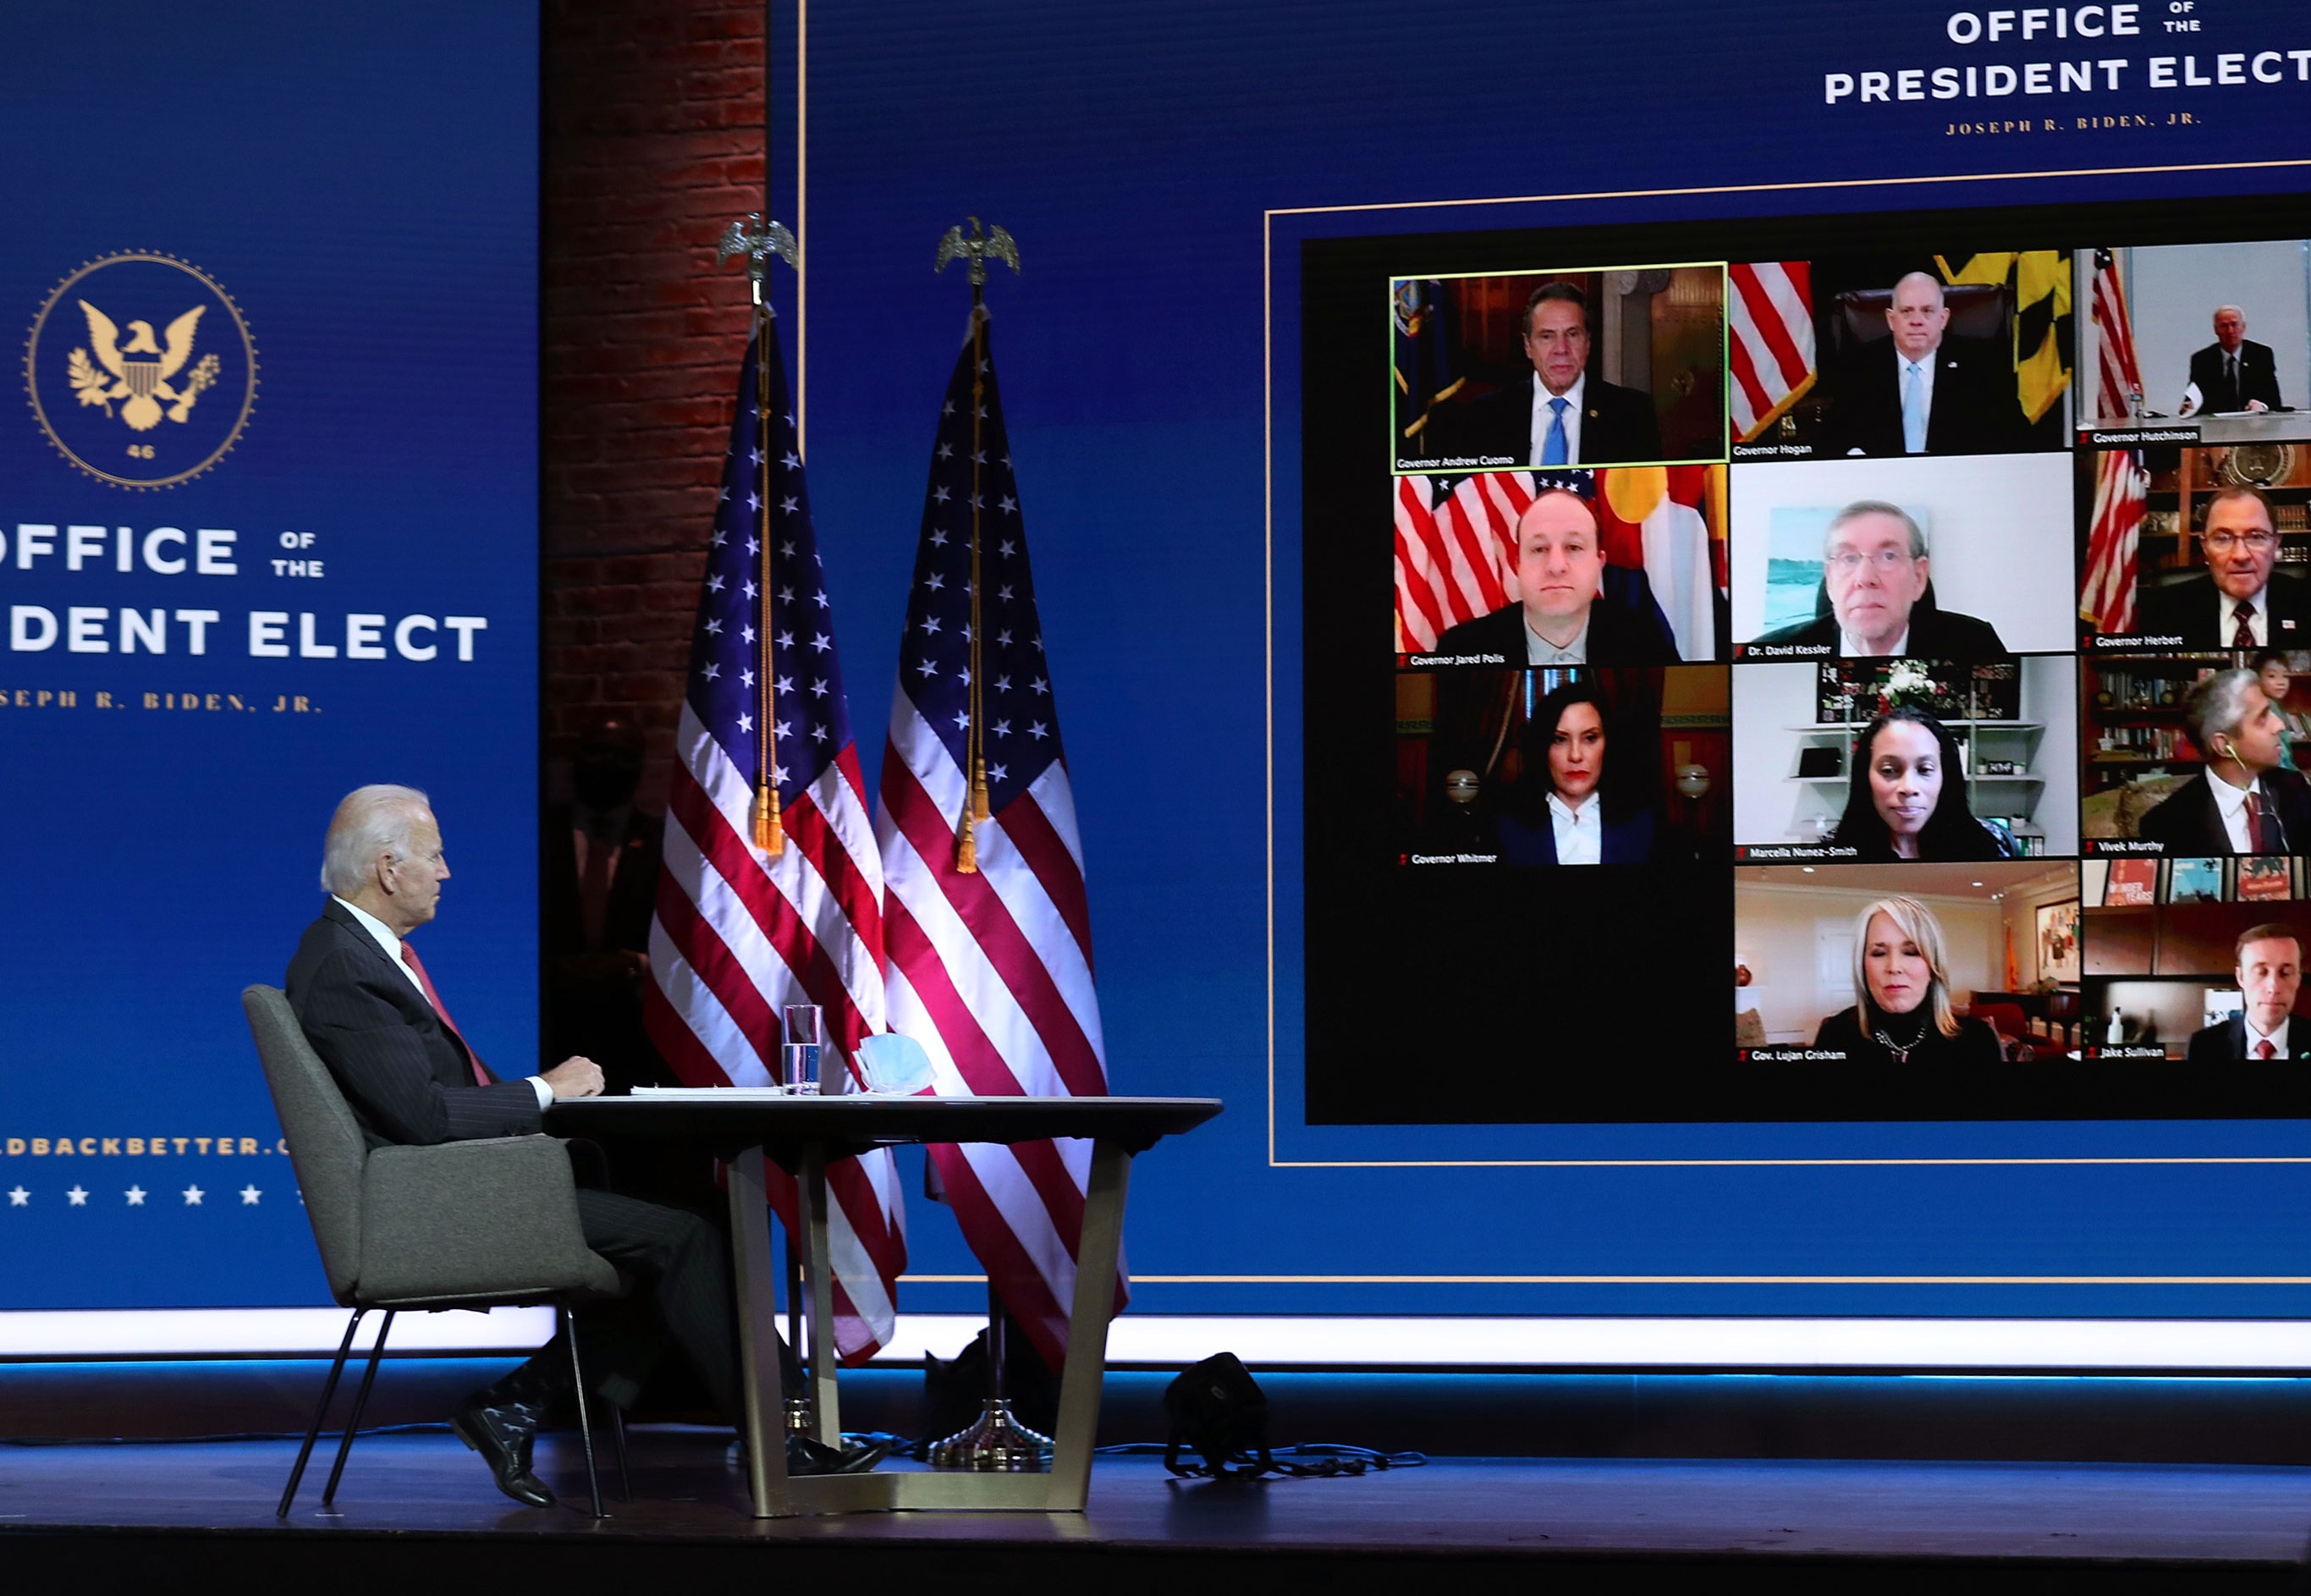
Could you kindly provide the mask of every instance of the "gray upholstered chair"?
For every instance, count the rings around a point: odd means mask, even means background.
[[[241,996],[333,1296],[353,1312],[277,1512],[286,1516],[338,1383],[357,1328],[372,1308],[385,1313],[323,1496],[331,1503],[397,1313],[538,1304],[556,1307],[570,1345],[593,1513],[603,1513],[571,1308],[624,1294],[624,1283],[613,1266],[584,1244],[570,1160],[562,1141],[539,1135],[371,1149],[335,1081],[310,1046],[282,990],[251,984]]]

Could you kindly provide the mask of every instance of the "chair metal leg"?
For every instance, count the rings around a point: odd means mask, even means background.
[[[342,1438],[323,1497],[325,1506],[332,1505],[347,1457],[365,1410],[381,1356],[396,1315],[395,1311],[388,1311],[382,1321]]]
[[[598,1520],[606,1517],[602,1502],[593,1441],[587,1391],[580,1358],[575,1313],[564,1308],[562,1313],[570,1349],[575,1398],[580,1423],[593,1517]]]
[[[611,1405],[611,1432],[614,1448],[620,1473],[622,1499],[629,1504],[632,1501],[625,1430],[623,1410],[614,1401]]]
[[[285,1517],[289,1513],[344,1368],[354,1334],[367,1310],[356,1307],[352,1313],[314,1412],[313,1417],[276,1511],[276,1517]]]

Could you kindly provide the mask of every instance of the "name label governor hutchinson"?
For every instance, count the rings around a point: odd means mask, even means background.
[[[248,658],[430,661],[450,657],[468,664],[476,658],[476,636],[490,625],[484,616],[250,609],[232,613],[203,605],[124,606],[51,603],[8,603],[8,650],[14,653],[206,655],[231,651],[237,641]],[[49,580],[126,575],[189,580],[237,577],[243,571],[239,533],[233,529],[126,527],[23,522],[0,533],[0,584],[22,572]],[[283,532],[278,542],[293,555],[268,561],[275,578],[317,580],[326,573],[311,532]]]

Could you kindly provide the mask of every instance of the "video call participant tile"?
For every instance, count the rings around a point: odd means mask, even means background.
[[[1487,667],[1663,665],[1722,657],[1724,621],[1716,573],[1724,567],[1724,467],[1709,466],[1481,473],[1463,477],[1404,476],[1395,481],[1394,642],[1402,665]]]
[[[1406,867],[1722,866],[1731,852],[1730,722],[1726,667],[1705,666],[1659,669],[1565,668],[1522,671],[1398,673],[1397,858]]]
[[[1722,265],[1709,263],[1397,280],[1392,285],[1393,376],[1391,460],[1398,472],[1548,468],[1554,467],[1722,460],[1724,457],[1723,280]],[[1602,335],[1609,312],[1619,336],[1609,344]]]
[[[2083,661],[2082,818],[2084,852],[2116,859],[2205,858],[2311,852],[2311,788],[2298,768],[2311,753],[2311,721],[2299,706],[2311,702],[2311,651],[2242,650],[2211,654],[2150,656],[2133,658],[2091,658]]]
[[[2185,1060],[2194,1063],[2242,1066],[2311,1058],[2311,1017],[2298,1016],[2304,947],[2311,941],[2311,905],[2303,903],[2302,861],[2282,857],[2090,861],[2085,864],[2084,972],[2081,991],[2087,1058],[2105,1060]]]
[[[1888,255],[1731,266],[1731,411],[1738,423],[1729,449],[1734,459],[1975,455],[2064,448],[2070,363],[2065,353],[2068,252],[2045,251]]]
[[[1970,659],[2072,650],[2075,633],[2071,467],[2066,455],[2010,455],[1944,461],[1914,458],[1741,463],[1730,467],[1730,568],[1731,625],[1737,660],[1891,657]]]
[[[2103,655],[2165,650],[2311,648],[2311,447],[2261,446],[2081,451],[2074,464],[2080,585],[2079,606],[2086,651]]]
[[[1945,863],[2062,857],[2078,852],[2076,663],[2065,654],[1985,662],[1896,660],[1732,667],[1735,859],[1739,863]]]
[[[2054,929],[2075,921],[2080,892],[2075,863],[2010,862],[1912,868],[1824,865],[1802,870],[1748,868],[1735,872],[1736,1061],[1782,1068],[1801,1077],[1916,1097],[1950,1089],[1996,1091],[2017,1063],[2062,1059],[2071,1038],[2036,991],[2041,981],[2077,979],[2077,940]],[[1959,1098],[1951,1117],[1966,1117]]]
[[[2082,390],[2079,425],[2093,446],[2200,444],[2239,446],[2311,440],[2311,263],[2302,240],[2217,244],[2080,249],[2074,261],[2079,302],[2096,309],[2080,322],[2080,365],[2092,383]]]

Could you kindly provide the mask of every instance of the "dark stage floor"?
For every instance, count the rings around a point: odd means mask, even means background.
[[[2311,1470],[2259,1466],[1903,1462],[1453,1460],[1353,1479],[1173,1482],[1148,1458],[1102,1460],[1087,1515],[883,1514],[759,1522],[746,1517],[738,1476],[721,1465],[723,1436],[664,1427],[633,1432],[636,1500],[597,1526],[573,1510],[520,1510],[495,1494],[479,1463],[446,1434],[379,1435],[359,1443],[334,1513],[318,1505],[324,1455],[285,1528],[271,1513],[293,1447],[269,1442],[0,1448],[0,1565],[15,1574],[52,1573],[80,1590],[205,1575],[324,1580],[332,1593],[435,1580],[558,1576],[640,1582],[775,1568],[781,1576],[934,1579],[949,1590],[1045,1578],[1086,1578],[1105,1592],[1177,1583],[1228,1590],[1319,1577],[1339,1589],[1380,1589],[1412,1577],[1506,1574],[1572,1590],[1694,1590],[1734,1573],[1770,1577],[1775,1589],[2293,1590],[2311,1521]],[[583,1492],[573,1437],[549,1437],[541,1470],[568,1498]]]

